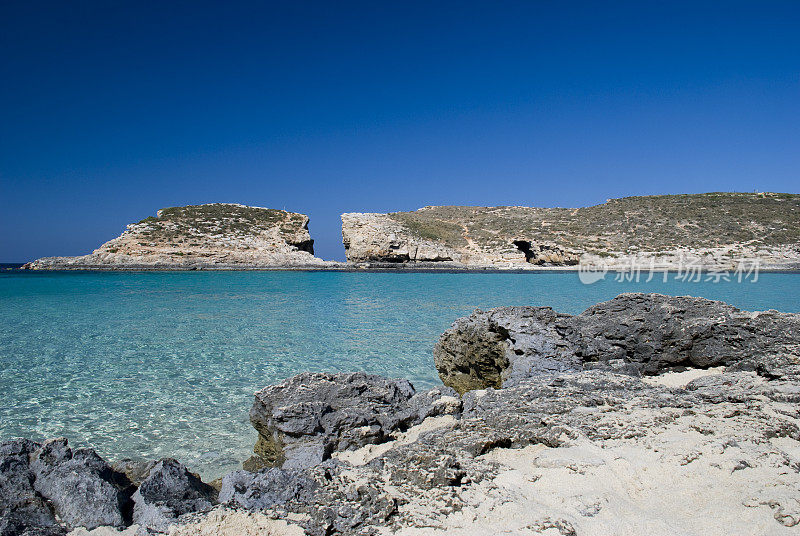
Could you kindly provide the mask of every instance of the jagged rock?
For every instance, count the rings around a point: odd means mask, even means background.
[[[0,536],[17,536],[25,533],[32,534],[36,533],[57,535],[65,532],[63,528],[58,526],[53,512],[49,504],[34,488],[35,476],[30,468],[29,456],[42,445],[25,439],[14,439],[0,443]]]
[[[112,464],[112,469],[117,472],[124,474],[134,487],[138,487],[149,476],[151,469],[159,462],[155,460],[145,460],[123,459]]]
[[[151,470],[148,476],[133,495],[134,506],[133,513],[133,522],[152,531],[166,532],[169,526],[177,521],[178,517],[188,513],[210,510],[215,502],[215,490],[207,484],[203,483],[198,476],[189,472],[179,461],[167,458],[159,461]]]
[[[667,368],[677,366],[708,367],[722,365],[731,366],[738,370],[751,370],[768,377],[774,378],[797,373],[800,362],[800,315],[774,311],[750,312],[740,310],[723,302],[685,296],[677,297],[654,294],[623,294],[612,300],[592,306],[574,319],[576,345],[584,362],[607,362],[617,359],[632,363],[644,374],[653,374]]]
[[[46,526],[36,525],[31,525],[26,522],[19,522],[2,517],[0,517],[0,533],[4,536],[63,536],[68,533],[65,528],[59,525]]]
[[[546,307],[503,307],[487,311],[477,311],[468,317],[457,320],[441,337],[434,350],[434,360],[443,382],[462,393],[468,390],[513,385],[531,375],[588,368],[603,368],[631,374],[654,374],[666,369],[684,366],[703,367],[726,365],[741,370],[752,370],[769,377],[796,375],[800,370],[800,316],[772,311],[750,313],[724,303],[699,298],[666,296],[655,294],[622,294],[612,300],[598,304],[575,316],[557,313]]]
[[[287,471],[277,468],[270,468],[254,473],[246,471],[236,471],[225,476],[222,481],[222,487],[219,494],[219,502],[239,506],[251,510],[262,510],[268,507],[285,504],[290,501],[313,502],[312,494],[318,486],[300,471]]]
[[[406,426],[417,419],[417,412],[408,407],[408,401],[414,394],[413,386],[406,380],[388,380],[379,376],[362,373],[303,373],[276,385],[267,387],[256,393],[249,418],[259,434],[254,450],[256,456],[248,462],[248,468],[271,466],[296,469],[312,466],[329,458],[332,452],[350,449],[388,440],[391,433]]]
[[[415,423],[420,422],[426,418],[445,415],[458,415],[461,410],[461,401],[458,393],[455,389],[445,386],[441,386],[417,393],[409,399],[408,404],[410,410],[415,416],[412,422]]]
[[[486,311],[476,311],[472,315],[456,320],[450,328],[442,334],[434,349],[434,361],[443,383],[461,393],[471,390],[489,387],[500,388],[512,377],[524,377],[528,374],[580,369],[581,361],[566,345],[560,332],[568,328],[569,315],[556,313],[547,307],[504,307]]]
[[[167,208],[159,210],[156,217],[149,217],[137,223],[130,224],[120,236],[105,243],[88,255],[73,257],[49,257],[36,260],[22,267],[28,269],[155,269],[178,268],[191,269],[214,268],[325,266],[326,262],[313,255],[313,243],[308,230],[309,219],[306,215],[279,210],[228,203],[209,204]]]
[[[72,450],[64,438],[46,440],[38,449],[31,453],[30,469],[35,476],[34,486],[36,490],[53,504],[55,511],[68,528],[84,527],[90,530],[99,526],[124,527],[130,515],[130,484],[122,474],[116,473],[94,450],[84,448]]]

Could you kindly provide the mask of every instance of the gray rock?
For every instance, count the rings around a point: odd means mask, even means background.
[[[458,415],[461,410],[461,400],[457,391],[451,387],[441,386],[417,393],[408,401],[408,406],[414,417],[413,423],[420,422],[428,417],[444,415]]]
[[[457,320],[440,338],[434,349],[434,362],[443,382],[462,393],[472,389],[497,388],[516,385],[524,379],[537,375],[597,368],[635,375],[652,374],[679,367],[706,367],[724,365],[737,370],[752,370],[765,377],[776,378],[800,375],[800,315],[770,311],[750,313],[721,302],[689,297],[674,297],[655,294],[623,294],[607,302],[600,303],[575,316],[557,313],[542,307],[503,307],[487,311],[477,311],[468,317]]]
[[[685,296],[675,297],[656,294],[622,294],[615,299],[595,305],[574,318],[573,323],[576,329],[571,342],[578,347],[580,356],[584,362],[607,362],[616,358],[631,363],[643,374],[654,374],[674,366],[707,367],[722,365],[733,367],[737,370],[750,370],[771,378],[797,374],[800,361],[800,315],[774,311],[752,312],[742,311],[723,302]]]
[[[295,469],[313,466],[329,458],[332,452],[357,448],[369,444],[381,443],[389,439],[391,433],[418,420],[417,413],[409,407],[408,401],[414,394],[413,386],[407,380],[391,380],[364,373],[303,373],[276,385],[267,387],[256,393],[250,416],[251,422],[259,434],[254,450],[256,455],[246,463],[247,470],[271,466]]]
[[[40,445],[27,439],[13,439],[0,443],[0,536],[15,536],[36,531],[42,534],[62,534],[65,530],[57,525],[54,514],[49,504],[34,488],[35,476],[30,468],[29,457]]]
[[[112,469],[117,472],[123,474],[130,481],[133,486],[138,487],[149,476],[151,469],[159,462],[155,460],[144,460],[124,459],[112,464]]]
[[[16,521],[12,519],[0,516],[0,535],[7,536],[64,536],[67,532],[65,528],[59,525],[44,526],[40,525],[32,525],[28,523]]]
[[[198,476],[190,472],[179,461],[172,459],[163,459],[156,464],[134,494],[133,522],[151,531],[166,532],[169,526],[177,521],[179,516],[189,513],[209,510],[215,502],[215,490],[207,484],[203,483]]]
[[[254,473],[243,471],[236,471],[225,476],[222,481],[222,487],[219,494],[219,501],[251,510],[261,510],[270,506],[283,505],[291,501],[313,502],[313,493],[317,486],[314,481],[298,471],[288,471],[277,468],[271,468]]]
[[[580,369],[580,361],[563,341],[562,333],[569,328],[570,315],[555,313],[550,307],[503,307],[487,311],[477,310],[470,316],[456,320],[450,328],[442,334],[434,349],[434,363],[444,384],[461,393],[471,390],[489,387],[500,388],[512,378],[523,377],[538,373]]]
[[[57,514],[68,528],[85,527],[90,530],[102,525],[120,527],[125,526],[130,496],[129,484],[123,475],[114,472],[110,466],[92,449],[70,449],[65,438],[47,440],[38,449],[31,453],[31,470],[35,476],[34,488],[43,496],[50,500]]]

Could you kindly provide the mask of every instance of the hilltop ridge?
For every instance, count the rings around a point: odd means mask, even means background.
[[[231,203],[216,203],[167,208],[128,226],[120,236],[101,245],[89,255],[73,257],[45,257],[23,266],[30,269],[217,269],[385,267],[480,269],[519,269],[593,267],[622,270],[635,265],[669,270],[692,264],[702,269],[733,269],[744,260],[767,269],[800,269],[800,194],[776,193],[711,193],[612,198],[602,204],[580,208],[505,206],[429,206],[410,212],[342,214],[342,233],[347,265],[314,257],[313,241],[308,230],[309,216],[286,211]]]
[[[308,230],[309,219],[306,215],[280,210],[229,203],[213,203],[209,204],[163,208],[155,215],[129,225],[121,235],[103,244],[88,255],[73,257],[49,257],[36,260],[23,266],[28,269],[155,268],[283,267],[321,266],[326,263],[313,255],[313,243]]]
[[[511,206],[489,207],[467,206],[429,206],[411,212],[377,213],[347,213],[342,216],[344,244],[348,261],[356,263],[371,262],[417,263],[422,262],[449,262],[461,264],[506,267],[561,266],[604,262],[613,266],[629,265],[632,258],[652,259],[660,267],[673,268],[680,258],[699,261],[703,266],[729,266],[735,259],[754,258],[762,260],[765,267],[800,267],[800,195],[780,193],[715,193],[647,196],[610,199],[603,204],[577,208],[550,208]]]

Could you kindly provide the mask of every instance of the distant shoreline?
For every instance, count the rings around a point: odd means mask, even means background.
[[[78,266],[31,270],[21,268],[26,263],[0,263],[0,270],[5,271],[39,273],[76,272],[284,272],[337,272],[360,273],[480,273],[509,274],[578,273],[579,269],[573,266],[553,266],[526,268],[506,268],[473,266],[473,267],[436,266],[416,266],[407,264],[371,266],[348,265],[344,263],[340,266],[254,266],[250,267],[242,266],[164,267],[132,266],[121,267],[117,266]],[[800,267],[796,268],[761,268],[758,273],[782,273],[793,274],[800,273]],[[678,273],[682,271],[674,268],[655,268],[652,273]],[[629,273],[629,271],[609,268],[607,274]],[[705,274],[717,271],[707,268],[698,268],[698,272]],[[648,269],[640,271],[640,278],[652,272]]]

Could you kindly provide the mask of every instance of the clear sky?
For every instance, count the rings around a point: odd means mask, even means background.
[[[69,1],[3,0],[0,4],[0,262],[26,261],[39,256],[84,254],[161,207],[222,201],[281,208],[309,214],[319,256],[343,259],[339,215],[346,211],[387,212],[440,204],[582,206],[625,195],[750,190],[798,192],[800,184],[800,1],[599,2],[545,1],[512,2],[215,2]]]

